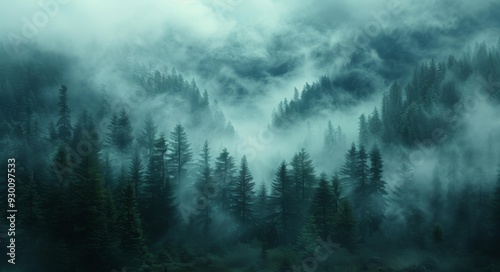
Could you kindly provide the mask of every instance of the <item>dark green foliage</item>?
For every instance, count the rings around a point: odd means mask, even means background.
[[[276,227],[278,232],[278,240],[281,245],[288,245],[295,242],[297,232],[295,223],[298,218],[296,203],[294,197],[295,193],[293,184],[285,161],[283,161],[278,168],[275,175],[275,178],[272,184],[272,190],[271,194],[272,204],[272,217],[273,223]]]
[[[133,155],[132,159],[129,166],[128,172],[129,180],[133,183],[135,195],[138,191],[139,193],[139,188],[142,184],[143,173],[144,167],[143,165],[138,151],[136,150]]]
[[[356,222],[353,210],[351,205],[348,200],[343,200],[341,203],[338,215],[336,227],[336,234],[333,240],[341,244],[341,246],[346,248],[351,251],[355,248],[356,244]]]
[[[155,142],[155,147],[146,169],[146,176],[144,188],[141,193],[140,202],[141,210],[144,220],[143,224],[146,231],[149,236],[148,242],[154,242],[168,234],[169,230],[177,223],[177,204],[175,204],[175,199],[172,185],[170,180],[165,173],[165,153],[167,149],[166,142],[162,135]]]
[[[121,251],[120,255],[124,264],[135,267],[144,262],[144,258],[147,251],[144,240],[143,233],[134,186],[133,182],[126,182],[126,183],[123,189],[120,201],[120,208],[118,218],[118,229],[120,236],[120,242],[119,247]]]
[[[192,157],[192,153],[188,139],[187,133],[186,133],[184,128],[181,124],[177,124],[172,132],[171,131],[170,138],[169,153],[167,154],[168,158],[168,164],[170,168],[170,175],[173,176],[178,186],[180,185],[184,176],[185,167],[191,162]]]
[[[345,163],[342,165],[340,173],[342,175],[342,179],[343,187],[347,189],[350,195],[354,189],[355,185],[358,178],[358,164],[357,151],[356,147],[354,143],[352,143],[351,147],[345,156]]]
[[[364,114],[362,114],[359,118],[359,130],[358,128],[359,135],[358,139],[359,141],[359,145],[362,146],[369,146],[370,142],[370,134],[369,130],[368,123]]]
[[[320,237],[325,240],[331,234],[333,230],[334,216],[336,216],[336,213],[334,209],[335,205],[335,200],[327,180],[327,177],[325,173],[322,173],[319,180],[319,184],[315,191],[312,203],[310,212],[314,219],[315,228],[319,231]]]
[[[252,222],[253,216],[254,206],[253,208],[254,200],[254,195],[255,193],[253,189],[255,185],[255,182],[253,182],[253,177],[249,169],[247,160],[245,155],[242,157],[240,165],[238,174],[236,178],[233,195],[233,199],[232,210],[235,217],[238,223],[242,226],[248,225]]]
[[[70,114],[70,110],[68,106],[67,88],[64,84],[59,91],[60,95],[59,96],[59,115],[58,113],[59,118],[57,122],[57,134],[59,139],[64,142],[68,143],[71,139],[71,132],[72,130]]]
[[[441,226],[442,225],[436,224],[432,230],[432,239],[434,243],[439,244],[443,242],[444,240],[443,234],[443,230]]]
[[[212,174],[213,170],[211,164],[210,147],[209,149],[208,141],[205,141],[202,150],[198,164],[197,179],[195,186],[200,196],[202,204],[198,208],[198,212],[194,219],[196,223],[201,229],[201,237],[203,237],[206,242],[206,246],[210,246],[210,233],[211,223],[213,215],[213,196],[216,191],[214,182]]]
[[[369,208],[370,218],[369,229],[370,233],[372,233],[379,230],[381,224],[385,217],[385,212],[388,205],[386,198],[387,194],[386,189],[386,183],[383,179],[383,162],[382,157],[379,150],[377,146],[375,146],[370,153],[370,159],[369,180],[369,201],[370,203]]]
[[[124,152],[128,151],[133,141],[132,131],[132,127],[131,122],[127,113],[123,108],[119,114],[114,113],[110,122],[109,128],[110,132],[109,131],[108,141],[114,148],[120,152]]]
[[[315,172],[313,164],[309,154],[308,154],[303,147],[300,152],[295,154],[290,164],[292,167],[291,173],[291,178],[294,184],[297,193],[296,198],[301,201],[304,205],[307,205],[311,195],[311,190],[315,182]]]
[[[149,112],[146,116],[143,129],[140,132],[137,138],[137,142],[138,142],[140,146],[146,150],[148,155],[152,154],[154,147],[154,143],[158,129],[154,122],[150,113]]]
[[[233,192],[235,177],[235,165],[233,157],[229,155],[229,153],[225,147],[216,159],[214,173],[214,182],[218,185],[219,189],[219,194],[217,198],[217,205],[225,212],[229,211],[229,209],[231,198],[231,193]]]

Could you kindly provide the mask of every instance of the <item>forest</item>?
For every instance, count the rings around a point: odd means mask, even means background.
[[[129,110],[123,106],[112,112],[104,89],[94,98],[93,109],[68,107],[73,94],[70,86],[60,85],[56,103],[44,98],[40,87],[54,83],[50,73],[57,73],[59,68],[38,66],[36,62],[27,63],[29,68],[8,63],[2,67],[2,162],[14,156],[18,171],[16,176],[17,230],[18,234],[16,259],[20,271],[186,271],[494,271],[498,266],[498,245],[500,238],[500,170],[494,142],[498,134],[490,135],[485,151],[451,145],[466,141],[460,137],[466,128],[467,94],[461,87],[481,77],[497,83],[500,67],[500,46],[488,48],[483,42],[458,59],[450,55],[446,61],[421,63],[407,83],[396,82],[383,94],[379,107],[357,119],[358,133],[356,140],[349,143],[340,126],[335,127],[329,121],[323,135],[310,135],[294,155],[275,164],[272,181],[260,182],[254,180],[250,164],[245,155],[237,158],[224,147],[217,148],[207,140],[193,144],[184,123],[178,123],[168,132],[155,123],[152,113],[147,113],[140,122],[132,123]],[[193,126],[206,128],[228,142],[237,137],[235,130],[215,103],[210,103],[207,91],[201,94],[194,80],[190,83],[174,71],[151,71],[139,64],[132,72],[132,80],[143,86],[147,96],[160,97],[164,94],[179,97],[191,110]],[[293,133],[295,124],[304,122],[322,96],[346,96],[350,93],[335,92],[331,78],[324,76],[290,99],[280,102],[268,128],[278,134]],[[425,142],[419,139],[430,139],[440,148],[433,151],[439,162],[431,168],[431,181],[423,181],[414,172],[423,159],[413,156]],[[306,143],[319,137],[322,144],[320,158],[323,171],[318,170]],[[497,86],[479,86],[482,97],[497,108],[500,101]],[[489,155],[489,164],[476,164],[475,157]],[[391,176],[387,175],[386,154],[390,154]],[[341,153],[343,158],[335,163],[333,153]],[[3,186],[2,196],[7,196],[7,186]],[[49,109],[58,109],[51,117]]]
[[[123,14],[116,14],[116,5],[50,2],[52,10],[36,7],[51,16],[46,26],[40,28],[33,13],[33,37],[15,38],[28,28],[10,30],[4,22],[18,22],[16,8],[0,15],[0,67],[0,155],[2,178],[0,189],[0,243],[3,249],[0,271],[99,272],[198,272],[295,272],[299,271],[500,272],[500,118],[500,40],[498,36],[500,4],[490,0],[473,7],[462,3],[475,17],[460,8],[448,10],[449,1],[424,1],[401,7],[401,12],[355,0],[367,10],[344,3],[320,3],[304,8],[302,1],[254,1],[225,1],[221,6],[199,1],[171,1],[176,3],[123,4]],[[365,47],[352,42],[347,26],[355,28],[359,23],[373,27],[360,28],[367,38]],[[81,14],[95,14],[94,21],[77,28]],[[260,12],[254,7],[281,7],[281,12]],[[375,26],[381,29],[376,35],[369,31]],[[354,18],[342,17],[347,10]]]

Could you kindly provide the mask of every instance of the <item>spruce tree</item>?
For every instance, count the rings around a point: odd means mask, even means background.
[[[369,209],[370,203],[369,204],[370,191],[369,180],[368,155],[365,150],[364,146],[360,146],[359,151],[357,154],[357,176],[358,180],[354,190],[353,200],[355,204],[355,209],[359,225],[358,230],[360,234],[362,239],[366,238],[369,232],[370,213]]]
[[[382,157],[380,151],[377,146],[374,146],[370,153],[370,157],[369,182],[369,192],[370,226],[370,233],[372,233],[379,230],[381,224],[385,217],[385,212],[388,205],[386,199],[387,193],[385,188],[387,183],[382,179],[383,169],[383,162]]]
[[[364,114],[362,114],[359,118],[359,130],[358,128],[359,135],[358,139],[359,141],[359,145],[368,146],[369,146],[370,142],[370,136],[368,123]]]
[[[156,138],[156,135],[158,131],[157,127],[154,122],[151,114],[149,113],[148,113],[145,118],[143,130],[138,134],[137,140],[138,142],[141,147],[146,149],[146,154],[150,155],[153,151],[154,147],[154,142]]]
[[[219,188],[219,194],[217,198],[217,203],[221,210],[226,212],[230,210],[229,209],[231,194],[233,191],[235,176],[235,166],[233,157],[229,155],[229,153],[225,147],[216,159],[214,173],[214,179]]]
[[[351,147],[345,156],[345,161],[341,168],[340,173],[342,176],[341,180],[347,190],[349,195],[352,194],[358,178],[358,164],[357,151],[356,147],[354,143],[352,143]]]
[[[123,189],[121,197],[121,206],[118,219],[118,228],[119,226],[121,256],[122,262],[128,266],[137,267],[144,262],[144,257],[147,251],[144,238],[137,201],[136,194],[134,187],[135,185],[131,182],[127,182]]]
[[[308,154],[303,147],[300,152],[295,154],[290,164],[292,165],[291,175],[297,194],[297,199],[305,205],[309,203],[306,202],[310,199],[311,189],[314,185],[315,181],[315,172],[313,164],[309,154]]]
[[[272,207],[273,214],[272,212],[273,223],[277,227],[279,243],[280,241],[282,245],[288,245],[294,242],[296,233],[295,233],[296,224],[294,224],[297,219],[297,211],[294,199],[295,191],[294,193],[294,188],[285,160],[279,166],[276,172],[274,182],[273,180],[271,197],[273,202]]]
[[[57,134],[59,139],[64,142],[68,143],[71,139],[71,133],[72,129],[70,117],[70,110],[68,106],[67,88],[64,84],[59,91],[59,112],[58,114],[59,118],[57,122]]]
[[[167,154],[168,158],[168,164],[171,169],[171,176],[173,176],[178,186],[180,185],[184,177],[184,172],[187,171],[186,167],[191,161],[192,157],[192,153],[188,139],[187,133],[186,133],[184,128],[181,124],[177,124],[171,133],[170,138],[169,153]]]
[[[212,172],[210,150],[208,143],[208,141],[205,141],[203,146],[198,165],[196,188],[200,196],[203,200],[203,204],[198,208],[198,212],[195,219],[197,223],[197,225],[201,227],[201,232],[203,239],[205,239],[207,247],[210,245],[210,238],[209,234],[211,225],[213,209],[213,194],[214,186]]]
[[[333,240],[339,243],[343,247],[347,248],[348,250],[352,252],[356,245],[356,222],[354,214],[352,207],[350,203],[346,198],[341,203],[337,220],[336,227],[336,234]]]
[[[319,231],[321,238],[326,239],[331,233],[333,229],[334,203],[334,198],[328,183],[326,174],[322,173],[319,180],[319,184],[315,191],[311,207],[311,213],[313,216],[316,227]]]
[[[132,159],[129,166],[128,172],[129,180],[131,181],[134,186],[134,191],[136,195],[136,197],[139,193],[139,187],[142,183],[143,173],[144,167],[141,161],[141,159],[138,150],[136,150],[133,155]]]
[[[238,223],[242,225],[247,225],[252,222],[253,216],[254,192],[253,189],[255,185],[253,181],[253,177],[249,169],[247,160],[245,155],[241,161],[237,178],[236,178],[233,196],[233,202],[232,209]]]

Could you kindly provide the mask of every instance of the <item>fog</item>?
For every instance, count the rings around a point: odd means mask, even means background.
[[[444,210],[460,207],[467,188],[492,202],[500,150],[495,144],[500,132],[498,89],[499,19],[500,1],[432,0],[415,1],[393,0],[388,1],[260,0],[174,0],[116,1],[31,0],[19,2],[0,1],[0,41],[1,47],[0,88],[5,99],[2,121],[10,130],[1,136],[2,145],[22,146],[35,119],[44,142],[50,138],[50,123],[59,124],[61,84],[67,86],[71,125],[75,125],[81,113],[86,109],[93,115],[97,132],[103,143],[99,156],[109,156],[115,176],[132,162],[132,149],[118,152],[105,143],[112,125],[111,115],[124,109],[130,120],[134,145],[139,146],[146,116],[150,114],[158,129],[156,137],[163,135],[172,149],[171,133],[179,123],[185,128],[193,156],[185,170],[188,182],[175,193],[178,206],[192,208],[190,196],[197,181],[200,157],[205,139],[209,142],[212,164],[224,147],[228,149],[238,169],[242,157],[246,156],[255,185],[254,193],[262,182],[267,185],[269,198],[278,165],[285,159],[288,164],[303,147],[310,154],[317,178],[323,171],[330,181],[334,174],[344,171],[347,153],[352,143],[365,146],[369,155],[373,146],[379,146],[383,160],[383,178],[386,183],[388,207],[383,225],[388,231],[368,241],[361,239],[358,256],[363,256],[379,240],[388,239],[391,247],[398,243],[387,233],[409,237],[401,231],[408,226],[406,210],[394,200],[403,180],[401,165],[407,165],[421,197],[409,209],[421,209],[423,228],[430,228],[439,223],[461,242],[460,230],[451,230],[456,218]],[[230,250],[230,241],[249,242],[248,237],[236,237],[242,233],[236,219],[218,211],[212,220],[214,236]],[[412,98],[412,82],[424,82],[431,62],[447,68],[439,82],[416,90],[422,98]],[[363,142],[360,130],[360,115],[371,117],[376,107],[381,117],[380,127],[371,128],[369,142]],[[48,168],[61,142],[55,141],[39,149],[44,158],[29,158],[31,164]],[[167,78],[183,77],[182,87],[157,90],[153,86],[159,76]],[[327,147],[325,137],[329,122],[343,130],[333,148]],[[391,85],[401,83],[401,107],[383,104],[385,97],[393,96]],[[438,221],[437,208],[428,206],[440,185],[440,202],[446,197],[451,204],[444,204]],[[199,254],[194,238],[184,233],[186,240],[172,239]],[[177,235],[171,231],[160,236],[168,241]],[[146,167],[151,153],[140,153]],[[228,225],[227,234],[214,231]],[[471,71],[463,79],[461,74],[468,66]],[[483,41],[486,47],[483,60],[480,45]],[[282,107],[287,112],[276,121]],[[19,108],[7,108],[12,100]],[[181,234],[182,223],[173,228]],[[352,194],[346,186],[346,200]],[[323,77],[330,87],[321,86]],[[471,218],[470,225],[481,224]],[[405,259],[400,268],[410,264]],[[293,102],[296,108],[286,109]]]

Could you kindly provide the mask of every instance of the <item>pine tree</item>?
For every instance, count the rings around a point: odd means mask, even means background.
[[[131,122],[125,109],[122,109],[118,117],[117,121],[117,125],[114,137],[113,138],[113,142],[118,151],[123,152],[127,151],[130,147],[133,141],[132,131],[132,127]]]
[[[142,183],[142,180],[144,167],[141,161],[141,159],[138,150],[136,150],[133,155],[132,159],[129,166],[128,172],[129,180],[133,183],[136,196],[139,194],[139,187]]]
[[[331,121],[328,121],[328,125],[324,136],[324,148],[327,154],[331,154],[337,141],[336,133]]]
[[[213,208],[213,200],[212,191],[214,187],[212,173],[210,150],[208,143],[208,141],[205,141],[202,150],[200,154],[200,159],[198,165],[196,188],[200,195],[203,200],[203,204],[198,209],[198,213],[195,219],[198,226],[201,226],[202,236],[205,240],[208,248],[210,244],[210,236],[209,236],[212,218]]]
[[[99,169],[99,160],[97,152],[93,152],[88,155],[83,157],[75,171],[74,180],[69,184],[70,200],[70,221],[72,225],[69,228],[73,230],[71,236],[72,244],[83,244],[82,253],[82,264],[85,269],[94,271],[105,269],[112,269],[112,264],[114,259],[112,253],[112,237],[109,226],[113,224],[106,213],[109,207],[106,201],[106,197],[107,193],[103,185]]]
[[[313,252],[317,244],[317,240],[320,233],[320,231],[318,231],[317,224],[314,215],[310,213],[309,212],[306,223],[303,226],[298,236],[298,244],[303,247],[306,251]]]
[[[171,174],[175,179],[178,187],[180,185],[184,176],[184,171],[187,171],[186,166],[191,162],[192,156],[192,152],[188,141],[188,137],[183,126],[179,124],[177,124],[173,132],[171,132],[170,138],[171,142],[169,146],[168,161],[169,167],[171,167]]]
[[[214,179],[220,189],[218,199],[217,198],[218,206],[224,211],[229,211],[230,200],[234,185],[235,175],[235,166],[233,157],[229,155],[229,153],[225,147],[216,159],[214,174]]]
[[[370,153],[370,159],[371,165],[369,171],[369,201],[371,205],[369,205],[370,213],[370,233],[377,232],[380,228],[380,226],[385,217],[385,212],[388,205],[386,199],[387,193],[385,188],[387,183],[382,179],[383,169],[383,162],[382,157],[380,151],[377,146],[374,146]]]
[[[358,164],[357,151],[356,147],[354,143],[352,143],[351,147],[345,156],[345,163],[342,165],[340,173],[343,176],[341,180],[343,184],[343,188],[347,188],[348,194],[352,194],[356,183],[358,178]]]
[[[153,120],[152,116],[149,112],[146,116],[144,123],[144,127],[143,129],[139,134],[137,138],[138,143],[141,147],[146,149],[148,155],[152,154],[154,147],[154,143],[158,129]]]
[[[300,152],[295,154],[291,162],[292,169],[291,172],[291,177],[297,192],[297,197],[304,205],[308,204],[308,200],[310,199],[311,189],[315,182],[315,172],[313,164],[309,154],[308,154],[303,147]]]
[[[315,191],[311,207],[311,213],[313,216],[316,227],[319,231],[321,238],[326,239],[330,235],[333,228],[334,204],[334,198],[332,193],[328,184],[326,173],[322,173],[319,180],[319,184]]]
[[[362,239],[366,238],[369,232],[369,224],[370,220],[369,209],[370,204],[369,201],[370,193],[369,180],[368,155],[365,150],[364,146],[360,146],[359,151],[357,154],[357,176],[358,178],[356,186],[354,190],[353,200],[355,204],[355,209],[357,216],[359,225],[358,229],[360,233]]]
[[[135,185],[131,182],[127,182],[123,189],[121,199],[121,205],[118,222],[120,238],[120,245],[122,262],[128,266],[137,267],[143,262],[147,249],[145,244],[138,206],[136,197],[136,193],[134,189]]]
[[[370,140],[369,130],[368,123],[364,114],[362,114],[359,118],[359,127],[358,132],[359,130],[359,145],[368,146],[370,142],[369,140]]]
[[[287,168],[286,162],[284,160],[278,168],[276,172],[274,182],[273,180],[271,197],[273,202],[272,206],[273,214],[272,213],[273,223],[277,228],[278,232],[278,240],[284,245],[288,245],[294,242],[295,228],[296,227],[294,223],[297,218],[296,209],[294,199],[295,192],[293,191],[294,187]]]
[[[332,179],[332,186],[333,206],[333,212],[335,215],[338,214],[342,197],[342,192],[340,183],[340,179],[337,171],[335,173]]]
[[[72,128],[70,118],[70,110],[68,106],[67,88],[64,84],[59,91],[60,95],[59,96],[59,119],[57,123],[57,134],[59,139],[64,142],[68,143],[71,139],[71,134]]]
[[[355,247],[356,243],[356,222],[354,214],[352,207],[350,203],[346,198],[341,203],[338,217],[336,225],[337,232],[335,237],[333,240],[339,243],[346,248],[352,252]]]
[[[257,227],[262,229],[265,225],[268,217],[268,199],[266,183],[262,182],[258,190],[255,205],[255,218],[257,225]]]
[[[376,107],[369,118],[368,122],[368,126],[370,134],[375,137],[376,141],[381,136],[383,125],[382,126],[382,121],[381,119],[378,111]]]
[[[144,219],[144,227],[149,237],[148,241],[155,241],[165,236],[168,232],[177,222],[177,217],[175,200],[171,183],[169,178],[165,173],[164,158],[167,147],[165,139],[161,136],[155,140],[155,146],[146,169],[146,175],[144,192],[141,198],[141,213]]]
[[[248,167],[246,156],[243,156],[240,164],[239,171],[235,184],[233,196],[234,198],[232,208],[234,214],[238,222],[242,225],[248,225],[251,223],[253,215],[254,193],[253,189],[255,184],[253,181],[253,177]]]

